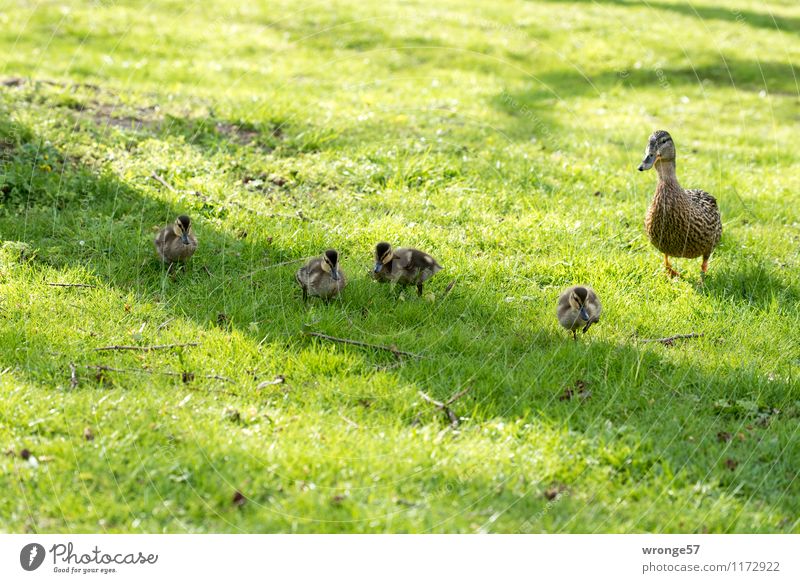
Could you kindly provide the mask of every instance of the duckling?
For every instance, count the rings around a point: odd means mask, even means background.
[[[376,245],[375,252],[375,263],[373,275],[377,281],[397,283],[401,285],[416,285],[418,296],[422,296],[424,282],[441,270],[442,268],[431,255],[414,248],[403,248],[393,249],[389,243],[381,242]]]
[[[185,215],[180,215],[172,225],[167,225],[159,231],[155,238],[154,243],[159,256],[163,262],[167,263],[184,262],[190,258],[196,250],[198,245],[198,241],[193,231],[190,218]]]
[[[338,251],[330,249],[325,251],[323,255],[312,259],[297,271],[295,278],[303,292],[303,301],[306,302],[309,296],[316,296],[327,300],[333,298],[343,290],[347,283],[344,272],[340,269]]]
[[[637,170],[643,171],[655,166],[658,174],[658,182],[653,200],[646,214],[645,225],[648,236],[653,245],[663,253],[666,270],[673,277],[680,274],[671,267],[669,256],[691,258],[702,257],[702,272],[707,274],[709,257],[720,240],[722,232],[720,212],[715,197],[700,189],[684,190],[676,178],[675,147],[669,132],[659,130],[650,135],[644,159]]]
[[[573,339],[577,339],[577,330],[583,326],[583,333],[587,332],[591,325],[599,322],[602,309],[599,298],[591,288],[579,285],[568,288],[561,295],[558,300],[557,315],[560,325],[573,333]]]

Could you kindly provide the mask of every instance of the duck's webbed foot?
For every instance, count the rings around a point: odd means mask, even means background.
[[[680,274],[672,267],[668,257],[665,253],[664,260],[665,267],[670,277],[678,277]]]

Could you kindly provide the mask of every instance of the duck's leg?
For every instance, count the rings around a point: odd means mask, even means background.
[[[573,336],[573,340],[576,341],[577,341],[577,335],[576,330],[572,330]]]
[[[421,297],[423,293],[423,284],[421,283],[419,283],[416,285],[418,296]]]
[[[676,271],[671,265],[668,257],[665,253],[664,260],[665,267],[670,277],[675,277],[679,276],[679,272]]]
[[[710,256],[707,255],[703,256],[703,261],[701,266],[701,270],[703,274],[706,274],[708,270],[708,263],[709,257]]]

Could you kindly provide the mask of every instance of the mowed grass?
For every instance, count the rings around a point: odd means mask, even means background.
[[[262,2],[8,2],[0,3],[0,371],[0,531],[19,532],[800,532],[800,411],[798,137],[800,8],[794,1],[597,2]],[[656,174],[636,172],[648,135],[660,127],[675,137],[681,183],[714,193],[723,213],[724,235],[703,283],[698,260],[675,260],[682,278],[669,280],[642,227]],[[429,250],[444,267],[420,298],[370,281],[371,250],[379,239]],[[302,303],[293,276],[302,259],[337,248],[351,283],[338,301]],[[151,231],[181,213],[192,216],[201,246],[186,270],[168,274],[155,258]],[[604,302],[604,320],[575,342],[556,324],[555,301],[564,286],[591,284]],[[416,359],[310,337],[308,330],[420,354]],[[419,394],[442,400],[469,388],[453,405],[457,428]],[[105,345],[198,344],[154,351],[96,351]],[[692,332],[705,335],[666,346],[641,340]],[[49,283],[83,283],[94,287],[54,287]]]

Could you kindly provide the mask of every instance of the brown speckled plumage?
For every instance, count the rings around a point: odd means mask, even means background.
[[[376,280],[382,282],[391,282],[403,285],[416,285],[418,294],[422,296],[423,283],[442,269],[442,268],[433,257],[426,253],[414,248],[403,248],[393,249],[388,243],[382,242],[376,246],[375,257],[375,269],[372,274]]]
[[[339,267],[339,260],[338,253],[334,250],[327,250],[322,256],[314,258],[309,261],[296,272],[295,278],[302,290],[304,302],[310,296],[315,296],[325,299],[331,299],[340,293],[347,284],[345,274]]]
[[[585,334],[592,325],[599,322],[602,308],[599,298],[591,287],[578,285],[566,289],[559,297],[557,308],[557,315],[560,325],[573,333],[573,338],[576,338],[576,333],[580,328]]]
[[[159,231],[154,240],[154,245],[159,256],[163,262],[168,263],[184,262],[190,258],[196,250],[198,245],[198,241],[194,233],[189,217],[185,215],[180,215],[172,225],[168,225]]]
[[[677,180],[675,169],[675,149],[670,135],[662,130],[651,135],[648,145],[645,159],[639,169],[645,170],[655,165],[658,175],[658,182],[654,197],[648,209],[645,220],[645,227],[649,238],[655,247],[665,255],[665,264],[670,273],[675,274],[669,263],[669,256],[690,258],[703,257],[702,270],[706,272],[708,259],[721,238],[722,227],[720,214],[715,197],[700,189],[684,190]]]

